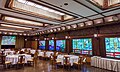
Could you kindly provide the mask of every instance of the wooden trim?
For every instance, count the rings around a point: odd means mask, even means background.
[[[106,10],[117,7],[118,6],[120,6],[120,4],[116,5],[116,4],[106,7],[108,8],[101,7],[94,3],[89,0],[85,0],[88,2],[92,4],[98,8],[102,10]]]

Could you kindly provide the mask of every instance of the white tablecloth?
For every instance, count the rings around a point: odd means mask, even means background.
[[[114,71],[119,72],[120,72],[120,60],[112,59],[107,58],[95,57],[91,57],[91,66],[99,67],[100,68]]]
[[[35,50],[30,50],[30,51],[33,55],[35,52]]]
[[[44,56],[44,52],[39,52],[38,56]]]
[[[21,54],[17,55],[7,55],[6,57],[6,61],[9,61],[13,64],[17,64],[18,60],[18,57],[21,55],[25,55],[25,63],[27,63],[27,60],[30,59],[31,59],[31,55],[24,54]]]
[[[50,55],[55,53],[54,52],[46,52],[46,56],[48,57],[52,56]]]
[[[71,65],[72,66],[74,62],[78,62],[78,58],[80,57],[73,55],[58,55],[56,61],[60,61],[63,66],[63,64],[64,58],[63,60],[64,56],[66,56],[70,57],[70,61]]]
[[[7,55],[8,55],[9,52],[11,56],[12,55],[16,52],[14,51],[6,51],[4,52],[6,56]]]
[[[53,55],[54,53],[55,52],[51,52],[47,51],[46,53],[45,51],[45,55],[48,57],[50,57],[52,53]],[[44,56],[44,52],[40,51],[39,50],[39,55],[37,56]]]

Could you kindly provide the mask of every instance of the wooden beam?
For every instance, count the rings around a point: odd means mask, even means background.
[[[108,0],[104,0],[103,3],[103,7],[104,9],[108,8],[109,5],[107,4],[109,3]]]

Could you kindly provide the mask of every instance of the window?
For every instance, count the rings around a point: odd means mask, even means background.
[[[45,41],[39,41],[39,48],[42,50],[46,49],[45,48]]]
[[[60,51],[64,52],[66,44],[65,42],[67,41],[63,40],[56,40],[56,51]]]
[[[73,52],[76,53],[85,54],[92,55],[92,39],[90,38],[86,38],[84,39],[73,39],[72,42]]]
[[[54,50],[54,40],[49,40],[49,50]]]
[[[105,38],[105,43],[106,51],[106,55],[107,57],[111,57],[120,58],[120,37],[115,37],[113,38]]]

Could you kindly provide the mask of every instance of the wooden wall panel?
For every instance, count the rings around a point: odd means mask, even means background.
[[[23,48],[24,46],[24,36],[16,36],[16,41],[15,48]]]
[[[25,48],[32,48],[32,47],[31,44],[32,46],[32,41],[25,41]]]
[[[100,34],[111,34],[112,32],[112,34],[116,33],[120,33],[120,24],[113,24],[115,25],[111,25],[100,27],[100,32],[99,30]]]

